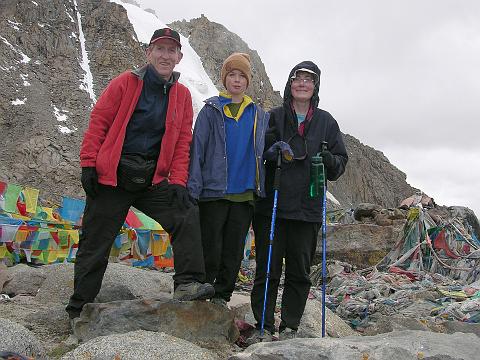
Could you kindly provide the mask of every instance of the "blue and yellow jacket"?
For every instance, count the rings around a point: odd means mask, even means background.
[[[229,102],[224,100],[224,94],[205,100],[205,105],[199,113],[195,124],[190,153],[189,177],[187,185],[190,195],[196,199],[215,198],[222,198],[227,194],[228,168],[225,124],[226,118],[224,105]],[[265,140],[265,134],[268,123],[269,115],[259,106],[255,103],[246,95],[238,114],[241,118],[245,114],[254,115],[254,122],[253,129],[254,133],[255,173],[255,193],[261,197],[265,197],[265,171],[263,161],[263,156]]]

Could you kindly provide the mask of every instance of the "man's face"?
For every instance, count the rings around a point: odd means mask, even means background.
[[[305,72],[297,72],[295,78],[291,79],[291,90],[292,96],[294,100],[301,101],[306,101],[310,100],[313,96],[315,82],[314,84],[314,78],[312,74]]]
[[[174,67],[179,63],[183,56],[178,45],[174,40],[168,39],[159,39],[154,43],[149,46],[146,53],[148,63],[154,66],[157,72],[166,80],[167,80],[171,77]]]
[[[229,72],[226,77],[225,83],[227,91],[231,95],[243,95],[247,87],[248,80],[244,74],[239,70],[236,69]]]

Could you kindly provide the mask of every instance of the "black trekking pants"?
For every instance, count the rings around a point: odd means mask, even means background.
[[[81,234],[74,269],[74,292],[66,309],[69,314],[70,318],[78,317],[83,307],[87,303],[93,302],[100,290],[104,274],[107,267],[110,251],[116,237],[125,221],[129,208],[133,206],[160,223],[167,232],[172,235],[172,246],[174,254],[175,275],[173,277],[175,285],[197,281],[202,283],[205,279],[205,272],[200,234],[198,207],[193,206],[186,210],[180,207],[176,197],[171,198],[167,180],[144,191],[134,193],[123,190],[123,188],[100,185],[98,193],[94,199],[87,197],[86,206],[84,211]]]
[[[310,277],[310,267],[315,254],[318,232],[321,224],[277,218],[275,228],[270,269],[270,276],[266,307],[264,328],[271,333],[275,333],[274,312],[276,303],[278,288],[282,271],[283,260],[285,256],[285,279],[281,309],[281,320],[279,331],[289,328],[297,330],[304,311],[311,284]],[[251,305],[257,324],[257,328],[261,327],[268,257],[268,250],[271,222],[272,218],[256,213],[253,222],[253,227],[255,234],[256,270],[254,285],[251,296]]]
[[[243,256],[246,237],[253,217],[253,205],[248,202],[234,202],[226,200],[217,200],[213,201],[199,202],[202,244],[206,275],[206,282],[214,284],[215,290],[215,297],[219,297],[229,302],[233,291]]]

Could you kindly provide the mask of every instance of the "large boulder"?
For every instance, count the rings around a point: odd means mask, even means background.
[[[385,333],[404,330],[418,330],[449,334],[458,333],[469,333],[474,334],[480,337],[480,324],[449,320],[441,321],[436,320],[430,317],[418,315],[417,317],[413,316],[407,316],[398,314],[389,316],[380,314],[374,314],[371,318],[371,324],[364,329],[364,334],[370,336]]]
[[[117,301],[106,303],[93,303],[85,305],[80,317],[76,322],[74,328],[74,334],[81,341],[87,341],[98,336],[142,330],[166,333],[200,345],[210,347],[220,345],[231,344],[237,340],[239,334],[234,322],[234,313],[226,309],[206,301],[193,301],[181,302],[165,298],[160,300],[143,300]]]
[[[96,299],[99,302],[105,302],[117,300],[129,300],[137,298],[148,298],[152,299],[173,292],[173,282],[172,275],[165,273],[140,269],[116,263],[109,263],[102,283],[102,287]],[[36,299],[40,302],[51,302],[67,304],[70,296],[73,292],[73,264],[68,263],[51,265],[46,272],[46,278],[39,290]]]
[[[32,357],[36,359],[46,359],[46,352],[40,341],[36,338],[34,334],[21,325],[7,319],[0,318],[0,351],[9,351],[17,353],[21,355]]]
[[[322,337],[322,305],[321,301],[314,299],[307,301],[304,313],[302,317],[300,325],[298,329],[298,337],[310,338],[313,337]],[[336,338],[359,335],[337,315],[327,308],[325,310],[326,315],[325,324],[325,329],[326,335]]]
[[[67,314],[64,305],[55,303],[40,303],[31,296],[18,295],[8,300],[0,301],[0,312],[2,317],[23,326],[29,330],[39,339],[46,350],[49,351],[55,348],[63,340],[67,337],[70,331],[70,327]]]
[[[78,346],[76,349],[64,355],[60,360],[97,359],[120,359],[124,360],[155,359],[172,360],[176,359],[189,360],[195,360],[199,359],[208,360],[214,360],[218,358],[214,353],[189,342],[169,335],[161,332],[154,332],[140,330],[121,334],[116,334],[98,337]]]
[[[46,277],[46,267],[34,267],[23,264],[18,264],[8,268],[6,272],[10,278],[4,284],[2,292],[7,294],[12,297],[18,295],[30,295],[35,296]]]
[[[296,339],[278,342],[260,343],[251,346],[245,351],[228,358],[232,360],[262,359],[269,360],[317,359],[326,360],[342,360],[361,359],[378,360],[382,359],[395,360],[416,360],[421,359],[442,360],[454,360],[477,359],[480,351],[480,343],[477,336],[471,334],[455,333],[451,335],[420,331],[401,331],[369,337],[351,337],[339,339],[334,338]]]
[[[403,222],[396,225],[384,226],[358,223],[360,224],[348,224],[344,225],[336,224],[327,227],[327,258],[344,261],[362,268],[368,267],[376,264],[381,261],[401,238],[403,234]],[[318,237],[316,253],[317,258],[321,259],[322,249],[322,235],[320,231]]]

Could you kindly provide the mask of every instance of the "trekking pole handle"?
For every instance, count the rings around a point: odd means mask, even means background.
[[[321,151],[324,151],[328,149],[328,142],[324,141],[322,141],[321,144]]]
[[[281,151],[279,151],[277,157],[277,163],[274,178],[274,187],[273,185],[274,190],[279,190],[280,184],[280,177],[281,169],[282,155]]]

